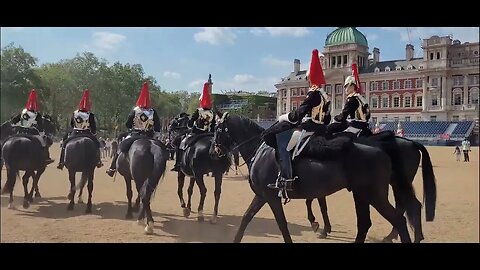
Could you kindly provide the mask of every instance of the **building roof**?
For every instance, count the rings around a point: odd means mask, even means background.
[[[400,60],[381,61],[374,64],[370,64],[367,69],[363,69],[364,72],[359,71],[361,72],[359,73],[374,73],[376,68],[378,68],[380,72],[385,72],[385,70],[388,66],[390,69],[390,71],[395,71],[397,67],[401,67],[401,70],[405,70],[409,69],[410,64],[412,69],[418,69],[420,65],[423,61],[423,58],[413,58],[412,60],[408,61],[404,59]]]
[[[361,32],[356,29],[356,27],[339,27],[334,31],[327,36],[325,43],[325,47],[330,46],[355,43],[367,47],[368,47],[368,43],[366,38]]]

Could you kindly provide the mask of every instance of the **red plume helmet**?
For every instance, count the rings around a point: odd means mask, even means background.
[[[324,76],[322,67],[320,62],[319,53],[317,49],[312,50],[312,57],[310,65],[309,73],[308,75],[310,83],[310,86],[314,86],[321,87],[326,83]]]
[[[150,97],[150,95],[148,86],[148,82],[144,82],[143,86],[142,87],[141,92],[137,101],[136,106],[143,108],[151,108]]]
[[[27,102],[25,106],[26,109],[30,111],[38,112],[39,108],[39,106],[37,100],[37,94],[35,89],[32,89],[29,95]]]
[[[200,97],[200,107],[204,109],[211,109],[212,107],[212,102],[210,92],[210,83],[208,82],[207,81],[204,85],[203,91],[201,96]]]
[[[91,108],[91,104],[89,96],[89,91],[90,90],[86,89],[83,94],[78,107],[78,110],[83,111],[85,111],[89,112]]]
[[[353,63],[352,66],[352,75],[354,76],[356,85],[355,89],[359,94],[363,95],[363,88],[362,90],[359,78],[357,64]]]

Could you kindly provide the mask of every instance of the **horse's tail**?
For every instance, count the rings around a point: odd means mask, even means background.
[[[80,190],[84,188],[87,182],[88,178],[86,174],[87,173],[82,172],[80,182],[77,184],[76,189],[76,190]]]
[[[422,153],[422,170],[423,182],[424,196],[426,216],[426,221],[433,221],[435,216],[436,202],[437,193],[436,186],[436,180],[434,174],[430,156],[426,148],[421,144],[417,142],[412,141],[415,145]]]

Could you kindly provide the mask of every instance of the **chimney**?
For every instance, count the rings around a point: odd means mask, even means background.
[[[373,50],[373,63],[375,64],[380,61],[380,52],[379,48],[376,48],[376,46]]]
[[[300,69],[300,60],[298,59],[294,59],[294,73],[297,74],[299,73]]]
[[[406,61],[409,61],[414,58],[414,46],[411,44],[407,44],[406,47]]]

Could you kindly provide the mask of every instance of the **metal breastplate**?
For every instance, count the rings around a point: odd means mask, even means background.
[[[90,129],[90,125],[89,121],[90,113],[76,110],[74,113],[74,129],[77,130],[86,130]]]
[[[311,121],[317,124],[324,124],[324,121],[323,123],[326,114],[324,111],[324,107],[328,101],[328,96],[319,89],[313,90],[315,91],[319,91],[321,97],[321,101],[319,105],[312,108],[311,112],[310,113],[310,119]]]
[[[36,127],[37,125],[36,116],[37,118],[37,114],[38,113],[29,111],[26,109],[24,109],[21,114],[20,124],[22,127],[29,128]]]
[[[213,114],[210,110],[198,109],[199,115],[198,119],[194,122],[194,126],[198,129],[202,130],[203,131],[208,131],[208,130],[213,119]]]
[[[133,128],[137,130],[140,130],[145,131],[153,129],[154,125],[154,121],[153,119],[154,113],[153,109],[143,109],[135,106],[134,110],[135,116],[134,114],[133,124]]]
[[[355,120],[359,121],[363,121],[366,122],[367,120],[368,109],[367,107],[365,113],[363,109],[366,103],[366,102],[360,95],[356,94],[355,93],[355,98],[357,98],[359,105],[355,112]]]

